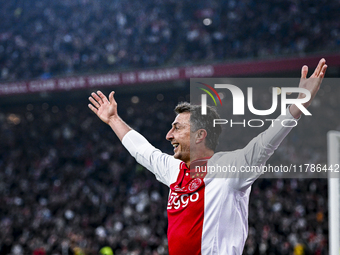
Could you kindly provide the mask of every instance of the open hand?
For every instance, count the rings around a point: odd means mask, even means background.
[[[319,89],[325,74],[327,68],[326,61],[323,57],[319,62],[313,74],[307,79],[308,67],[309,66],[304,65],[301,70],[301,77],[299,87],[302,88],[309,90],[311,94],[311,99],[307,102],[303,104],[306,108],[309,106],[316,95]],[[303,98],[306,96],[303,94],[299,94],[298,98]]]
[[[88,107],[104,122],[108,124],[109,124],[110,120],[116,117],[118,117],[117,110],[117,104],[113,96],[115,92],[113,90],[110,94],[108,100],[107,98],[101,91],[97,91],[97,93],[91,93],[91,97],[89,97],[89,101],[93,104],[88,104]]]
[[[319,62],[313,74],[307,79],[308,70],[308,66],[304,65],[301,70],[301,77],[299,85],[299,88],[303,88],[308,90],[309,92],[310,90],[311,97],[309,101],[305,103],[301,104],[306,108],[309,107],[312,101],[316,95],[320,87],[322,81],[325,75],[325,73],[327,69],[326,61],[323,57]],[[294,103],[290,108],[290,112],[294,118],[298,119],[301,115],[301,111]],[[300,93],[298,97],[299,98],[303,98],[307,95]]]

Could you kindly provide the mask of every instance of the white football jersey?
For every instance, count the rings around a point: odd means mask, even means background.
[[[251,185],[259,176],[258,172],[237,175],[225,173],[224,176],[208,173],[191,176],[195,166],[207,167],[218,166],[234,166],[239,169],[249,166],[263,166],[292,128],[282,126],[280,121],[285,120],[285,126],[294,126],[295,121],[287,108],[287,115],[281,116],[266,130],[253,139],[245,148],[230,152],[222,152],[216,153],[210,158],[199,159],[191,163],[191,172],[184,163],[170,155],[163,153],[154,147],[141,135],[133,130],[127,133],[123,138],[122,143],[137,161],[152,172],[159,181],[170,187],[167,210],[168,214],[168,242],[170,255],[241,255],[248,233],[248,208]]]

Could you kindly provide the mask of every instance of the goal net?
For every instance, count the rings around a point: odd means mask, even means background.
[[[328,182],[329,204],[329,255],[340,255],[340,187],[339,168],[336,173],[328,172]],[[336,131],[329,131],[327,135],[328,153],[328,166],[338,166],[340,163],[340,132]]]

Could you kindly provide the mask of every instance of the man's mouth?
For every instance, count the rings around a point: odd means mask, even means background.
[[[179,143],[172,143],[172,144],[174,148],[175,151],[176,149],[179,145]]]

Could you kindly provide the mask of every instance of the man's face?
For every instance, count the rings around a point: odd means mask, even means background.
[[[174,157],[181,160],[186,163],[190,163],[190,114],[189,112],[185,112],[177,115],[173,123],[172,122],[172,127],[166,136],[166,139],[169,140],[174,147]]]

